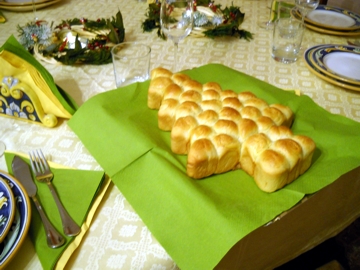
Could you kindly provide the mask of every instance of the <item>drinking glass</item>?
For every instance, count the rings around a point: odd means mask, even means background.
[[[309,12],[317,8],[319,4],[319,0],[295,0],[295,3],[298,8],[299,8],[302,18],[302,22],[304,23],[305,18]]]
[[[177,70],[177,54],[178,46],[179,42],[191,33],[193,26],[193,0],[162,0],[161,4],[160,15],[160,19],[161,29],[166,36],[173,41],[174,45],[174,72],[178,71]]]

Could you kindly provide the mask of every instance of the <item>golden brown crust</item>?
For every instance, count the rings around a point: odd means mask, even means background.
[[[158,127],[162,130],[167,131],[171,131],[172,128],[175,122],[175,118],[176,108],[178,107],[179,103],[177,99],[165,99],[167,100],[163,100],[163,101],[158,112]]]
[[[187,167],[187,174],[191,177],[198,179],[240,168],[253,177],[259,188],[266,192],[273,192],[292,182],[310,167],[314,151],[316,146],[313,140],[306,136],[294,135],[290,129],[294,116],[290,108],[280,104],[273,104],[269,105],[249,91],[237,93],[231,90],[223,90],[217,82],[200,83],[183,74],[177,73],[173,74],[163,69],[159,68],[152,71],[148,97],[148,104],[150,108],[159,108],[158,117],[159,129],[171,131],[171,150],[177,154],[188,154]]]
[[[157,78],[151,80],[148,92],[148,107],[151,109],[159,109],[163,98],[164,92],[167,86],[173,83],[173,82],[170,78],[166,77],[155,77]]]
[[[217,167],[218,161],[217,153],[215,148],[211,141],[206,138],[201,138],[203,139],[196,140],[191,146],[188,157],[187,166],[187,174],[191,177],[196,179],[200,179],[210,175],[214,174]]]
[[[194,117],[192,116],[185,116],[187,117],[182,117],[176,120],[174,124],[173,128],[171,131],[171,148],[174,153],[179,154],[187,154],[188,152],[189,144],[192,131],[198,124]]]

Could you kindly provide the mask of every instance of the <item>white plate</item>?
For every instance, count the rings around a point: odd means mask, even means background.
[[[358,54],[347,52],[333,52],[335,53],[327,54],[323,59],[324,65],[330,70],[334,73],[343,77],[352,79],[360,81],[360,54]]]
[[[2,1],[0,0],[0,5],[13,6],[17,7],[18,6],[32,6],[32,1],[25,1],[21,0],[16,2],[14,1]],[[44,3],[50,1],[52,0],[35,0],[34,4],[37,5],[41,3]]]
[[[346,30],[341,29],[329,28],[319,25],[310,23],[309,20],[305,19],[305,26],[310,29],[323,34],[327,34],[331,35],[353,37],[360,36],[360,26],[356,25],[350,28],[346,28]],[[298,19],[301,19],[301,17],[297,10],[293,9],[291,12],[292,16]]]
[[[315,10],[310,12],[307,16],[307,18],[313,22],[331,27],[341,27],[348,28],[354,26],[356,23],[354,19],[344,14],[329,11],[321,10]]]
[[[0,269],[3,269],[13,258],[16,253],[19,249],[25,238],[29,229],[31,217],[31,207],[28,195],[26,194],[25,190],[18,180],[6,173],[0,170],[0,177],[4,179],[8,184],[11,188],[16,202],[16,207],[15,216],[13,221],[13,225],[4,240],[0,245]]]
[[[334,30],[343,30],[348,31],[353,30],[360,29],[360,16],[357,14],[347,10],[335,7],[320,5],[314,10],[309,12],[305,18],[305,22],[310,23],[314,25]]]
[[[314,46],[309,55],[309,59],[313,65],[315,67],[324,74],[328,77],[347,83],[360,86],[360,80],[356,79],[360,75],[352,73],[354,72],[350,69],[359,69],[357,66],[359,60],[353,60],[353,58],[357,59],[360,55],[360,48],[355,46],[343,45],[330,44]],[[348,59],[346,61],[342,61],[343,57]],[[324,63],[327,58],[328,63],[326,64]],[[337,62],[333,63],[335,59]]]
[[[21,4],[9,3],[1,2],[0,0],[0,9],[11,11],[15,11],[19,12],[24,11],[32,11],[33,9],[33,7],[31,3]],[[61,1],[61,0],[49,0],[44,1],[40,1],[37,3],[35,3],[35,5],[36,9],[40,9],[54,4]]]

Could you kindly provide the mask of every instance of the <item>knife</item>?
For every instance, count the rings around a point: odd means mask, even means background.
[[[65,241],[64,237],[56,230],[48,219],[37,197],[37,187],[34,182],[31,176],[30,169],[27,163],[17,156],[15,156],[12,162],[12,167],[14,175],[23,185],[28,195],[33,201],[40,215],[44,228],[46,232],[47,242],[48,246],[52,248],[57,248],[63,245]]]

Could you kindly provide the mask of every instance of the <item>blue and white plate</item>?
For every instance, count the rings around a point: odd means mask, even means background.
[[[305,22],[307,22],[317,26],[324,27],[329,29],[338,30],[343,30],[348,31],[360,29],[360,16],[355,13],[341,8],[333,7],[323,5],[319,5],[315,10],[309,12],[305,18]]]
[[[7,182],[12,191],[14,197],[15,207],[15,216],[13,220],[11,228],[7,234],[5,238],[0,245],[0,269],[4,268],[11,260],[19,249],[25,238],[29,229],[31,217],[31,205],[28,197],[22,185],[15,178],[8,174],[0,170],[0,178]]]
[[[324,73],[329,76],[342,81],[360,86],[360,47],[355,46],[339,45],[322,45],[314,49],[310,55],[310,61],[318,68]]]
[[[0,179],[0,244],[4,240],[11,227],[15,214],[15,205],[16,203],[11,189],[7,183],[7,181],[1,178]]]
[[[350,53],[346,50],[360,48],[355,46],[335,45],[320,45],[309,48],[305,51],[304,56],[305,61],[310,71],[320,78],[324,79],[326,81],[338,86],[351,90],[356,91],[360,91],[360,84],[352,83],[357,81],[337,75],[334,71],[330,71],[324,64],[318,61],[325,61],[320,59],[322,54],[318,52],[324,52],[324,49],[330,49],[325,55],[331,53],[340,52],[336,51],[344,47],[345,51],[341,51],[340,53]],[[341,67],[341,63],[337,62],[337,72],[342,71],[346,70]],[[330,59],[332,60],[336,59],[339,56],[331,55],[330,54]],[[317,57],[313,56],[317,53]],[[331,59],[332,57],[336,57],[333,59]]]

